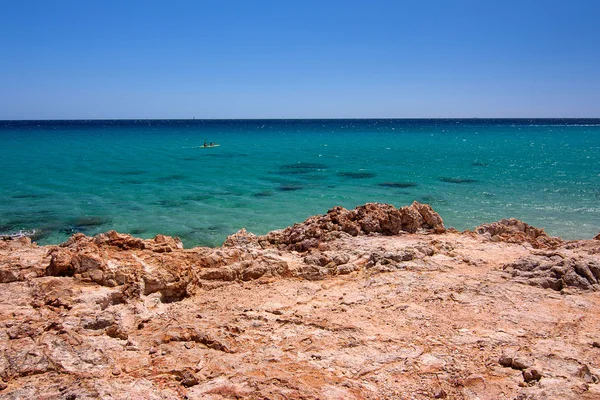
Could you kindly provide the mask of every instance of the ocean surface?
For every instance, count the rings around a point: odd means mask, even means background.
[[[242,227],[258,235],[293,224],[338,205],[350,208],[369,202],[385,202],[400,207],[416,201],[430,204],[443,218],[447,227],[469,229],[510,216],[545,229],[548,234],[570,239],[591,238],[600,231],[600,120],[565,119],[521,120],[516,119],[410,120],[122,120],[82,121],[0,121],[0,235],[28,231],[40,245],[60,243],[76,232],[92,235],[112,229],[148,239],[159,233],[180,237],[186,246],[217,246]],[[219,143],[220,147],[202,148],[204,141]]]

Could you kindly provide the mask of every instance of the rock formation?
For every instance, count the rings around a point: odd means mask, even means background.
[[[547,236],[543,231],[516,220],[504,220],[462,233],[445,229],[442,219],[429,206],[416,203],[401,209],[373,202],[349,211],[340,207],[285,229],[259,237],[242,230],[230,236],[221,247],[184,249],[179,239],[160,235],[148,241],[112,231],[91,238],[78,233],[59,246],[38,246],[25,237],[0,239],[0,399],[204,399],[263,398],[276,399],[600,399],[600,324],[596,318],[600,307],[600,240],[565,241]]]
[[[488,224],[481,225],[475,229],[476,233],[494,241],[503,241],[511,243],[518,243],[527,242],[537,248],[555,248],[563,243],[562,239],[555,237],[549,237],[543,229],[536,228],[516,219],[511,218]]]
[[[320,243],[332,241],[345,235],[355,236],[369,234],[396,235],[402,232],[413,233],[420,232],[428,232],[443,233],[445,229],[441,217],[428,205],[421,204],[415,201],[412,205],[398,209],[391,205],[374,203],[368,203],[353,210],[347,210],[339,206],[329,210],[327,214],[311,217],[301,224],[297,224],[280,231],[272,231],[264,237],[257,238],[260,244],[266,242],[281,249],[303,251],[317,247]]]

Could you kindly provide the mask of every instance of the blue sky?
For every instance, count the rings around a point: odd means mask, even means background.
[[[0,119],[177,118],[355,118],[498,117],[600,117],[600,1],[426,1],[249,1],[65,1],[0,0]]]

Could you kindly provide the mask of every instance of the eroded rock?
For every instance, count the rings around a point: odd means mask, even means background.
[[[258,236],[255,235],[246,231],[247,230],[243,228],[232,235],[228,236],[226,240],[223,244],[224,247],[234,247],[238,248],[253,247],[259,247]]]
[[[481,225],[473,231],[479,235],[486,236],[495,241],[504,241],[510,243],[523,243],[527,242],[531,244],[536,248],[555,248],[564,242],[559,238],[548,236],[543,229],[534,227],[517,219],[511,218],[488,224]]]
[[[600,277],[600,263],[592,259],[587,259],[576,256],[570,256],[558,253],[541,253],[520,258],[514,262],[503,265],[503,269],[511,274],[517,280],[530,285],[553,289],[558,291],[568,286],[586,290],[591,290],[595,291],[600,289],[598,284]]]
[[[411,205],[397,209],[390,204],[369,203],[349,211],[339,206],[329,210],[327,214],[311,217],[302,223],[279,231],[274,231],[264,236],[258,238],[259,243],[264,243],[291,250],[306,251],[317,246],[321,241],[330,241],[340,237],[344,233],[352,236],[372,234],[395,235],[404,232],[414,233],[419,231],[441,233],[445,231],[442,219],[430,206],[415,202]]]
[[[110,231],[92,238],[77,233],[60,246],[39,247],[27,240],[0,241],[0,322],[0,388],[3,398],[108,398],[116,393],[131,398],[158,399],[212,398],[333,398],[356,399],[395,398],[452,398],[593,399],[599,394],[597,361],[598,348],[597,289],[600,241],[548,242],[540,232],[514,222],[480,234],[443,231],[443,223],[429,207],[417,203],[401,209],[372,203],[353,210],[337,208],[290,228],[258,237],[242,230],[230,237],[223,247],[183,249],[177,239],[159,236],[148,241]],[[577,287],[586,290],[564,290],[562,294],[525,287],[520,282],[559,289]]]

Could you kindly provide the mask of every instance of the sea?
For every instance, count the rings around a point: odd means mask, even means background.
[[[569,239],[590,239],[600,232],[600,119],[347,119],[311,120],[134,120],[0,121],[0,235],[29,235],[39,244],[59,244],[78,231],[91,236],[111,229],[147,239],[160,234],[180,237],[186,247],[221,245],[227,236],[243,228],[258,235],[289,226],[339,205],[350,209],[368,202],[390,203],[399,208],[415,201],[430,204],[442,217],[446,226],[464,230],[505,218],[516,218],[545,229],[548,234]],[[218,143],[219,147],[203,147],[204,143]]]

